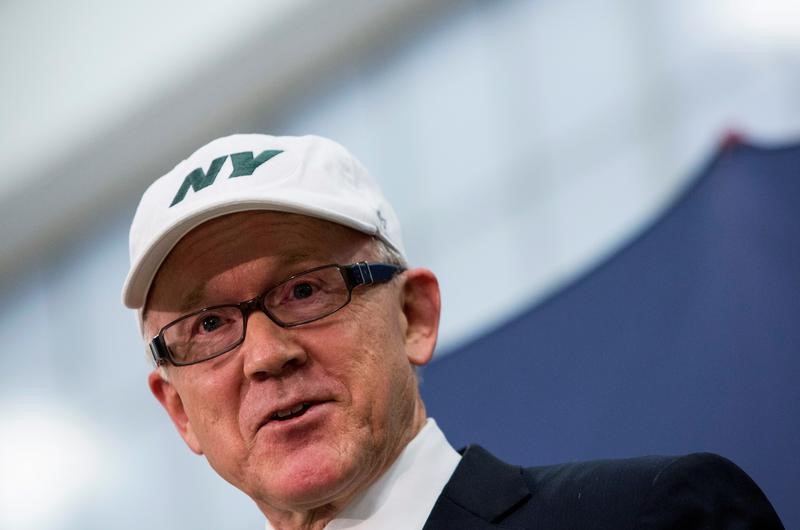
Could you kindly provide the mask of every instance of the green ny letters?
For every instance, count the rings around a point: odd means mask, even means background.
[[[253,152],[245,152],[235,153],[217,158],[212,161],[207,172],[204,172],[203,168],[196,168],[185,177],[170,205],[171,207],[181,202],[185,197],[190,187],[196,192],[213,184],[226,159],[230,156],[233,168],[228,178],[233,178],[251,175],[258,167],[283,151],[279,150],[266,150],[254,158]]]

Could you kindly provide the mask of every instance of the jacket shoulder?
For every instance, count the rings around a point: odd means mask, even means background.
[[[712,453],[696,453],[683,456],[652,456],[614,460],[601,460],[523,469],[522,473],[534,495],[532,500],[551,507],[539,514],[539,520],[552,519],[555,527],[574,516],[579,518],[578,524],[586,528],[673,529],[726,529],[731,528],[775,530],[784,528],[773,508],[761,490],[747,474],[728,459]]]
[[[654,478],[640,512],[638,529],[677,528],[695,529],[706,528],[730,528],[780,530],[784,528],[776,512],[758,485],[738,466],[726,458],[711,453],[697,453],[674,459],[661,469]]]
[[[755,483],[731,461],[717,455],[701,453],[678,457],[652,456],[626,459],[600,460],[525,468],[508,466],[478,446],[471,446],[465,450],[462,461],[438,502],[440,516],[447,510],[448,517],[461,516],[462,528],[528,528],[559,529],[576,528],[625,530],[726,528],[783,529],[782,525],[769,502]],[[503,511],[497,508],[497,499],[504,496],[511,500]],[[510,494],[508,483],[513,483],[515,494]],[[425,528],[457,528],[437,525]],[[491,524],[482,527],[479,518]],[[505,487],[508,494],[498,495]],[[435,507],[432,518],[438,515]],[[475,524],[463,525],[468,520]]]

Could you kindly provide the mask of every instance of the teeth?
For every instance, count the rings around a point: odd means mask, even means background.
[[[309,405],[306,403],[302,403],[290,409],[285,410],[276,412],[273,416],[279,419],[283,419],[296,414],[300,412]]]

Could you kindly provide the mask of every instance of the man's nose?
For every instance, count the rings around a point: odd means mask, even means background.
[[[261,380],[271,377],[286,375],[289,371],[294,370],[306,363],[307,359],[307,354],[301,345],[292,339],[292,331],[279,326],[269,319],[263,312],[256,311],[251,313],[248,317],[245,339],[241,346],[243,358],[243,367],[245,375],[250,378]]]

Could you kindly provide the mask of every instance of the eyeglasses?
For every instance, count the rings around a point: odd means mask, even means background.
[[[406,269],[396,265],[381,263],[370,264],[364,261],[342,266],[334,264],[317,267],[289,277],[255,298],[236,304],[226,304],[204,308],[176,319],[163,327],[150,343],[151,352],[158,366],[170,363],[177,366],[196,364],[221,355],[237,347],[245,338],[248,315],[254,311],[261,311],[280,327],[289,328],[311,323],[333,314],[344,307],[350,302],[353,289],[358,286],[385,283]]]

